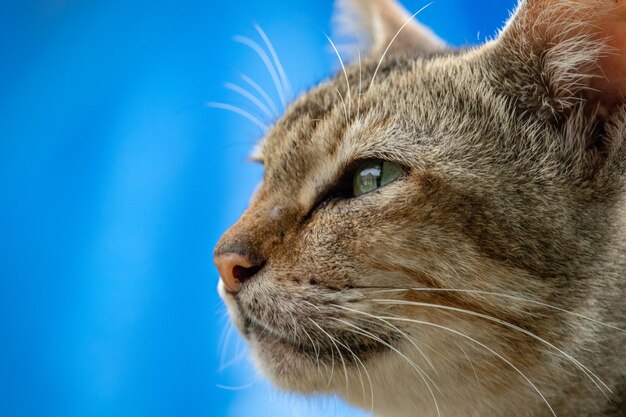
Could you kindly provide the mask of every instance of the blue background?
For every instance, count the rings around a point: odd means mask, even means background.
[[[241,83],[240,71],[252,77],[277,100],[273,84],[259,58],[246,46],[233,42],[233,35],[242,34],[261,41],[253,26],[256,21],[265,29],[278,51],[296,93],[315,84],[339,68],[323,34],[330,31],[331,1],[176,0],[172,1],[3,0],[0,5],[0,314],[0,416],[359,416],[334,399],[301,400],[298,396],[276,392],[256,374],[236,333],[219,341],[228,322],[215,290],[218,277],[212,263],[212,248],[220,235],[241,214],[260,175],[260,168],[244,160],[262,131],[243,117],[206,106],[209,101],[235,104],[258,115],[254,106],[222,85],[228,81]],[[465,1],[436,0],[420,17],[453,45],[476,44],[495,34],[514,5],[514,0]],[[403,2],[411,10],[418,10],[425,2]]]

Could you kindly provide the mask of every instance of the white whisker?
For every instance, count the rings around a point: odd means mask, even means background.
[[[324,334],[328,337],[331,342],[335,347],[336,348],[343,366],[346,385],[346,390],[348,389],[349,385],[349,379],[346,364],[342,354],[336,342],[336,339],[326,331],[312,319],[310,317],[309,320],[310,321]]]
[[[338,59],[342,69],[346,84],[347,90],[347,94],[348,104],[351,110],[352,97],[351,94],[351,88],[349,80],[344,63],[334,43],[329,36],[325,34],[325,35],[327,39],[331,45]]]
[[[239,386],[229,386],[220,384],[216,384],[216,387],[221,389],[233,391],[237,391],[247,389],[251,387],[257,383],[259,381],[255,381]]]
[[[222,333],[221,340],[220,364],[217,371],[221,372],[240,361],[247,356],[247,350],[241,348],[240,340],[237,338],[237,343],[234,348],[231,349],[231,343],[234,326],[229,322]],[[227,354],[230,354],[230,359],[227,359]]]
[[[359,355],[355,355],[355,359],[361,364],[368,380],[368,381],[370,388],[370,411],[373,415],[374,409],[374,389],[372,380],[370,375],[365,365],[362,361],[358,356]]]
[[[220,340],[219,344],[221,345],[220,360],[220,365],[218,369],[223,371],[224,367],[224,363],[226,362],[226,354],[228,351],[233,330],[233,325],[229,321],[223,329],[221,333]]]
[[[269,118],[272,118],[273,116],[269,109],[256,97],[248,91],[241,87],[235,84],[231,83],[225,83],[224,86],[228,89],[237,93],[251,101],[254,104]]]
[[[239,348],[239,345],[237,350],[232,356],[229,360],[223,362],[217,370],[221,372],[227,369],[233,365],[239,362],[248,355],[247,351],[244,349]]]
[[[274,116],[278,116],[280,112],[274,102],[263,88],[261,87],[253,80],[248,76],[244,74],[240,74],[241,79],[252,87],[264,100],[267,105],[272,111]]]
[[[364,364],[361,360],[349,347],[349,346],[341,342],[335,338],[338,344],[345,348],[360,365],[364,370],[366,374],[369,381],[371,397],[371,404],[370,409],[373,414],[374,402],[373,385],[369,373]],[[365,387],[363,380],[362,374],[359,367],[357,367],[359,374],[359,378],[361,383],[363,396],[364,402],[366,398]]]
[[[332,378],[334,374],[334,355],[332,347],[331,350],[331,370],[328,382],[327,384],[327,388],[329,387],[332,382]],[[318,346],[318,349],[315,349],[317,358],[318,368],[319,370],[319,349],[321,349],[321,346]],[[303,302],[312,306],[318,310],[319,311],[320,311],[319,307],[311,303],[306,300],[302,300]],[[318,327],[317,323],[313,321],[317,326]],[[312,338],[310,342],[313,342]],[[307,334],[308,336],[308,331]]]
[[[433,370],[434,372],[438,374],[438,372],[435,368],[432,362],[421,348],[417,345],[413,339],[400,329],[396,326],[389,322],[381,319],[377,316],[360,310],[351,309],[351,308],[336,304],[332,304],[332,306],[345,310],[350,311],[357,312],[368,316],[382,322],[386,324],[395,331],[399,333],[409,341],[416,349]]]
[[[293,325],[293,330],[294,340],[296,343],[296,345],[300,345],[302,344],[300,338],[299,326],[297,324],[296,318],[292,312],[288,312],[287,314],[291,320],[291,321]]]
[[[360,116],[361,103],[362,95],[362,62],[361,58],[360,49],[357,49],[358,60],[359,70],[359,88],[357,92],[358,96],[357,118],[358,117]]]
[[[319,347],[314,341],[304,326],[300,327],[305,334],[305,335],[309,340],[310,341],[316,356],[316,363],[318,371],[318,372],[321,376],[320,361],[320,354]]]
[[[335,359],[334,354],[334,350],[331,346],[331,371],[329,377],[328,383],[326,388],[330,387],[331,384],[333,379],[334,373],[334,367]]]
[[[342,102],[344,113],[346,125],[349,125],[348,112],[348,111],[345,100],[340,91],[336,88],[335,90],[339,96]]]
[[[449,292],[468,293],[491,296],[495,296],[525,302],[543,307],[568,314],[609,328],[623,332],[626,332],[626,330],[587,316],[561,308],[560,307],[545,303],[529,298],[503,293],[492,292],[480,290],[464,289],[432,288],[378,288],[372,292],[403,292],[407,291],[426,292]]]
[[[612,393],[612,391],[598,376],[572,356],[566,352],[536,334],[516,325],[489,315],[469,310],[456,307],[427,303],[401,300],[379,299],[370,299],[370,301],[386,304],[401,305],[406,305],[438,309],[456,312],[469,315],[491,321],[522,333],[544,344],[560,353],[582,371],[597,387],[604,395],[608,397],[598,382],[604,386],[608,391]]]
[[[431,381],[439,393],[443,396],[442,392],[430,377],[417,365],[413,361],[400,351],[379,337],[347,321],[336,318],[332,318],[354,329],[356,333],[357,333],[370,338],[387,347],[399,355],[411,365],[418,373],[427,387],[434,402],[438,417],[441,417],[439,406],[435,395],[428,381],[429,379]]]
[[[286,104],[287,102],[285,92],[282,87],[278,74],[266,52],[262,49],[258,43],[249,38],[242,36],[235,36],[234,39],[236,42],[241,43],[251,48],[261,59],[265,65],[271,76],[275,85],[275,87],[279,95],[283,108],[286,108]]]
[[[467,353],[462,347],[459,343],[456,343],[457,346],[461,351],[464,355],[470,365],[471,368],[474,374],[477,384],[477,386],[482,386],[475,367],[474,366],[473,362]]]
[[[242,116],[250,121],[256,125],[264,131],[268,130],[268,126],[259,120],[259,119],[248,112],[236,106],[228,104],[222,103],[211,102],[206,104],[210,107],[221,109],[233,112]]]
[[[489,351],[507,364],[526,380],[526,381],[542,399],[549,409],[553,417],[558,417],[550,404],[541,391],[537,387],[523,372],[507,359],[500,354],[479,341],[465,334],[454,329],[433,323],[401,317],[392,317],[382,317],[388,320],[392,320],[401,321],[430,326],[444,330],[458,335],[467,339]]]
[[[408,18],[405,22],[396,33],[390,41],[383,53],[375,69],[372,79],[370,83],[369,87],[370,89],[374,82],[379,69],[387,53],[394,42],[399,35],[406,26],[420,13],[432,4],[431,2],[420,9]]]
[[[255,24],[255,28],[259,34],[261,36],[269,51],[280,76],[282,83],[283,89],[288,99],[291,95],[291,87],[283,67],[279,58],[271,42],[263,29],[257,24]]]

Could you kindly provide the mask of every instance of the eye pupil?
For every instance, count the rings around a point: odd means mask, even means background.
[[[395,180],[403,173],[403,169],[396,164],[390,162],[377,160],[372,160],[368,161],[365,161],[357,170],[354,176],[353,183],[353,193],[355,197],[371,192]]]

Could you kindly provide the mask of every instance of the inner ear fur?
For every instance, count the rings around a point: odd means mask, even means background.
[[[527,0],[521,2],[515,14],[503,30],[494,48],[501,62],[507,62],[508,81],[517,84],[522,100],[539,110],[555,114],[566,113],[573,108],[579,108],[582,100],[589,111],[602,118],[606,118],[616,107],[623,105],[626,92],[626,0]]]

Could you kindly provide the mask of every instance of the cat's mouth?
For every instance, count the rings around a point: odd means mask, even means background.
[[[377,340],[367,337],[354,337],[353,332],[350,338],[340,335],[332,335],[327,332],[323,340],[318,340],[309,332],[301,331],[305,334],[294,333],[284,334],[270,326],[265,324],[248,313],[244,309],[238,308],[241,315],[241,330],[245,338],[253,339],[262,345],[275,347],[278,345],[294,353],[315,357],[316,360],[324,360],[335,361],[339,355],[347,363],[352,363],[356,365],[359,361],[363,361],[372,356],[392,349],[392,340],[386,341],[381,338]]]
[[[316,392],[329,390],[328,380],[333,376],[332,370],[330,376],[319,370],[331,370],[336,366],[346,366],[349,371],[363,366],[369,361],[375,361],[382,355],[399,348],[401,337],[389,332],[382,332],[367,326],[363,323],[352,323],[349,317],[343,316],[336,312],[335,319],[341,318],[346,324],[339,326],[329,316],[321,317],[310,311],[304,311],[297,317],[291,317],[281,328],[279,312],[276,317],[280,321],[273,325],[258,317],[253,310],[246,307],[240,298],[227,293],[220,284],[219,292],[228,308],[232,321],[250,345],[252,354],[262,371],[278,385],[288,389],[304,392]],[[362,334],[355,333],[357,328],[362,329]],[[334,382],[342,385],[343,379]]]

